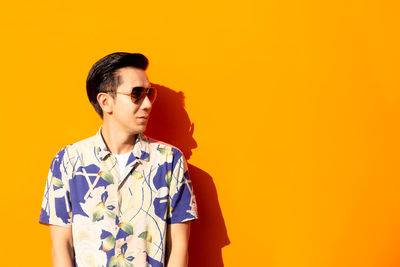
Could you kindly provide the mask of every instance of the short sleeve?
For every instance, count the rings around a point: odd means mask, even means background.
[[[71,226],[71,206],[68,179],[69,178],[67,164],[65,163],[66,153],[66,148],[62,148],[53,159],[48,174],[43,198],[41,212],[39,222],[42,223],[63,226]]]
[[[197,206],[187,166],[187,163],[182,153],[178,149],[173,149],[172,175],[171,180],[169,192],[169,211],[167,219],[167,223],[171,224],[176,223],[183,222],[191,220],[198,219]]]

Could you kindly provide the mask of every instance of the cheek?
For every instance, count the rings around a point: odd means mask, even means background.
[[[133,108],[134,113],[138,112],[140,108],[138,105],[134,105]]]
[[[127,97],[127,99],[122,100],[117,103],[116,107],[116,111],[118,114],[128,116],[134,114],[139,110],[139,106],[134,104],[131,100],[131,99]]]

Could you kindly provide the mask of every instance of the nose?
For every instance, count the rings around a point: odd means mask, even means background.
[[[147,110],[151,109],[152,105],[152,104],[149,99],[148,96],[145,96],[141,104],[141,108]]]

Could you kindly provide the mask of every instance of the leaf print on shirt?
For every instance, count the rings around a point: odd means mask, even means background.
[[[168,186],[169,188],[172,178],[172,173],[170,169],[165,176],[165,179]]]
[[[169,156],[173,154],[173,152],[171,148],[162,147],[160,146],[157,150],[159,151],[161,155],[169,157],[167,156]]]
[[[106,217],[114,221],[116,216],[115,211],[117,203],[115,198],[110,198],[107,190],[101,187],[99,187],[92,190],[87,199],[85,203],[80,203],[82,210],[88,215],[90,219],[94,222],[102,220]]]
[[[152,238],[151,234],[147,231],[142,232],[141,235],[140,233],[138,237],[143,239],[146,240],[146,241],[151,243],[152,242]]]
[[[116,242],[115,248],[116,252],[116,255],[112,256],[109,262],[108,266],[111,267],[134,267],[133,263],[131,262],[133,261],[135,257],[133,256],[129,256],[126,254],[128,247],[127,241],[124,240],[126,239],[118,239]]]
[[[106,181],[112,184],[114,183],[112,174],[110,172],[106,171],[102,170],[104,171],[101,171],[97,174]]]
[[[122,229],[122,230],[128,234],[133,234],[133,227],[131,223],[127,222],[123,222],[119,223],[118,227]]]
[[[61,179],[58,178],[53,176],[52,179],[52,185],[57,188],[60,188],[64,185]]]
[[[109,235],[109,236],[101,240],[103,241],[102,246],[102,250],[104,251],[108,251],[112,249],[113,247],[114,249],[115,241],[115,237],[113,235]]]
[[[132,173],[132,177],[135,179],[143,179],[144,177],[142,173],[142,172],[134,170]]]

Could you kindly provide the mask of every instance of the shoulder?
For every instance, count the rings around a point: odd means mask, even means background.
[[[187,163],[183,153],[179,148],[175,146],[168,143],[151,138],[145,137],[147,139],[145,143],[147,143],[149,152],[149,160],[154,164],[160,166],[166,166],[168,169],[177,171],[181,169],[187,170]]]
[[[167,156],[171,155],[175,159],[183,158],[183,154],[181,150],[177,147],[168,143],[159,140],[143,135],[142,136],[143,138],[149,147],[150,154],[151,153],[159,153],[163,155]]]
[[[93,136],[82,140],[66,145],[62,147],[57,152],[53,159],[53,162],[56,161],[64,162],[66,164],[70,161],[79,157],[79,155],[88,151],[93,151],[93,150],[95,146],[95,137]]]
[[[96,136],[92,136],[87,138],[68,145],[67,147],[68,151],[72,154],[79,154],[87,152],[89,152],[91,153],[96,146]]]

